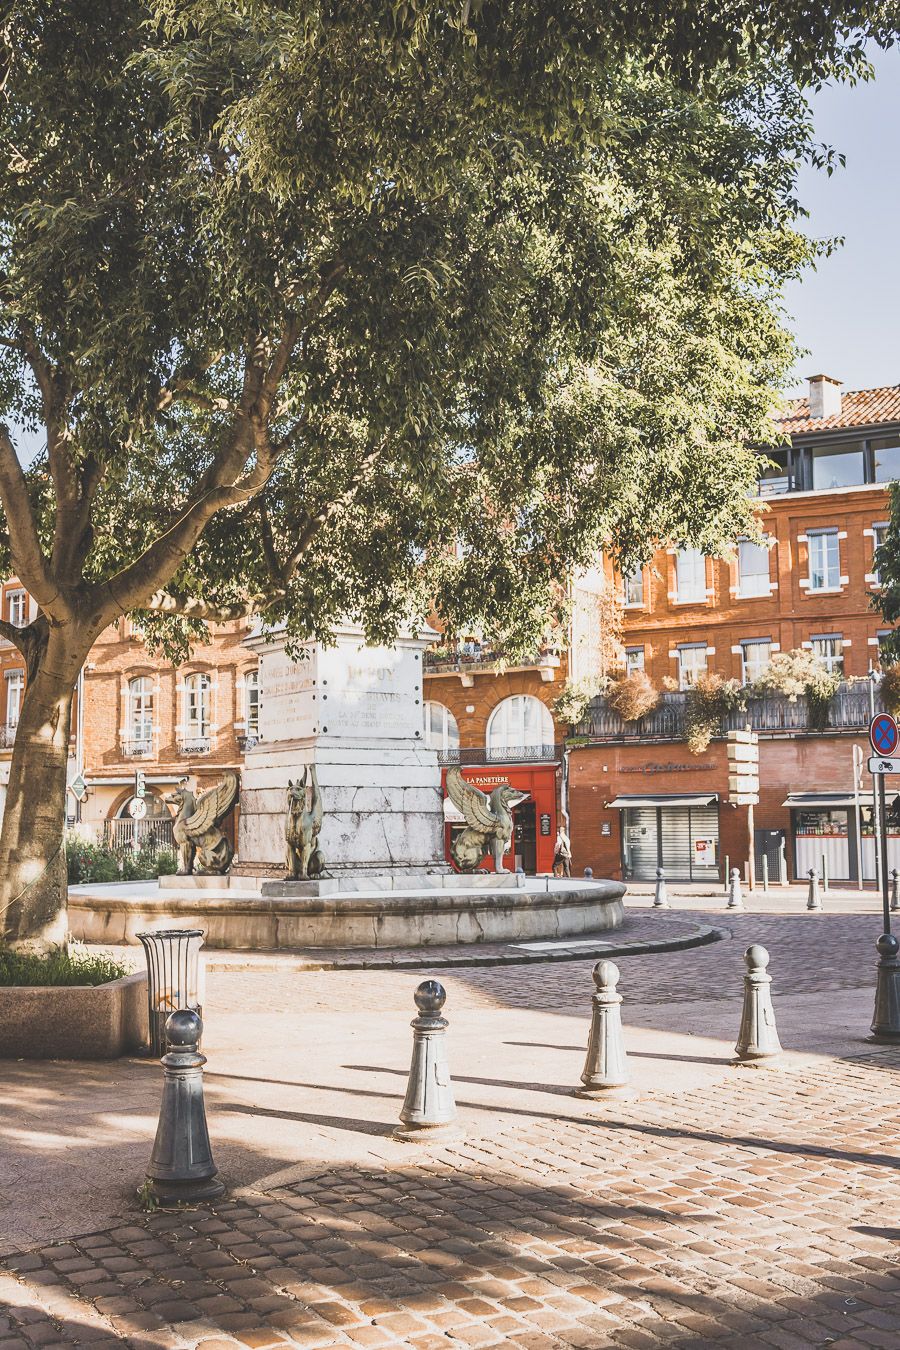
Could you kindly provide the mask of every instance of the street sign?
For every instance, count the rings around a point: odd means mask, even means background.
[[[146,800],[143,798],[133,797],[128,804],[127,810],[132,819],[139,820],[146,817],[148,808]]]
[[[900,773],[900,757],[895,758],[876,756],[872,756],[867,760],[868,773],[875,775],[880,775]]]
[[[146,795],[146,773],[144,769],[140,768],[135,771],[135,787],[134,796],[139,799],[143,799]]]
[[[900,742],[900,731],[894,717],[888,713],[881,713],[872,718],[869,729],[870,741],[876,756],[891,757],[897,749]]]
[[[69,789],[78,801],[83,802],[87,796],[87,785],[83,776],[79,773],[74,777],[69,785]]]

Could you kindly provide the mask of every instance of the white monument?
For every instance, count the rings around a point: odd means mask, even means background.
[[[284,875],[286,787],[308,764],[316,767],[325,816],[319,842],[327,872],[335,877],[350,871],[362,875],[448,871],[444,858],[442,797],[437,752],[426,747],[423,684],[423,652],[438,636],[428,628],[399,638],[394,648],[368,647],[361,627],[345,623],[335,631],[335,646],[306,642],[296,660],[288,654],[284,633],[248,637],[245,644],[260,654],[260,742],[245,754],[237,854],[240,873]]]

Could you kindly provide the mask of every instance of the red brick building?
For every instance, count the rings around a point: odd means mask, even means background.
[[[792,444],[768,453],[759,481],[761,519],[768,547],[737,540],[731,560],[704,558],[693,550],[662,549],[643,572],[623,580],[625,661],[630,669],[644,668],[659,689],[664,681],[685,692],[703,670],[752,684],[777,652],[806,647],[848,682],[832,703],[827,730],[812,730],[803,698],[793,704],[776,697],[757,700],[731,723],[751,725],[760,735],[760,802],[754,820],[756,863],[801,878],[823,859],[835,880],[874,876],[871,779],[862,780],[857,812],[853,746],[863,748],[870,708],[878,693],[865,678],[878,664],[878,641],[884,625],[870,603],[879,583],[872,558],[889,516],[888,486],[900,473],[900,387],[841,394],[837,382],[821,376],[811,379],[809,397],[794,402],[783,422]],[[684,741],[684,692],[667,695],[660,707],[640,724],[625,725],[598,699],[584,728],[589,741],[570,755],[570,798],[575,867],[592,866],[599,874],[650,879],[660,865],[675,878],[703,880],[724,876],[725,862],[745,868],[750,850],[746,807],[729,803],[724,741],[716,739],[703,757],[691,756]],[[891,865],[900,865],[900,838],[891,841]]]

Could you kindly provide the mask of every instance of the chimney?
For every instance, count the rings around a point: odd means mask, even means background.
[[[840,415],[842,406],[842,399],[840,390],[842,382],[826,375],[819,374],[808,377],[809,399],[809,413],[811,418],[826,418]]]

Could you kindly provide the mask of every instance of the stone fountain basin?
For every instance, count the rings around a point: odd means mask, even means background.
[[[413,876],[406,874],[381,877],[337,877],[315,882],[285,882],[263,877],[164,877],[160,883],[89,885],[69,889],[69,928],[71,935],[87,942],[118,945],[137,942],[137,933],[158,928],[196,926],[204,929],[206,946],[230,950],[270,950],[304,948],[403,948],[573,937],[616,929],[623,923],[625,886],[615,881],[440,873]]]

